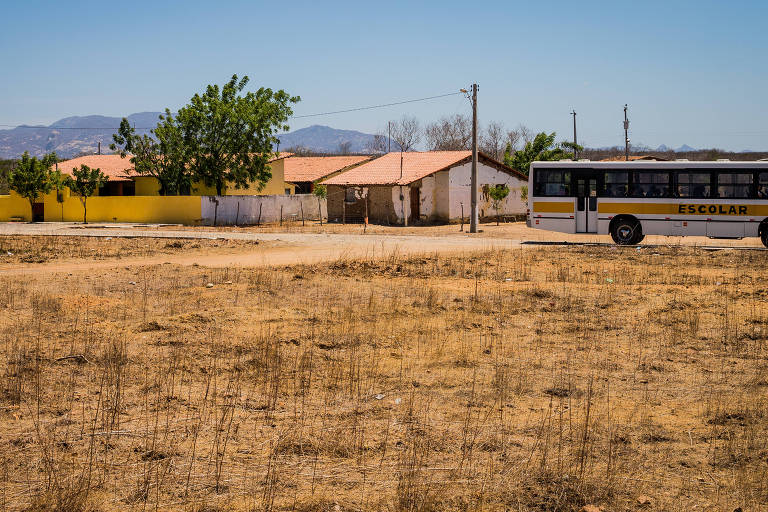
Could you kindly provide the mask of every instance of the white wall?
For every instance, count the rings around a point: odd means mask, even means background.
[[[500,214],[525,214],[527,205],[520,199],[520,186],[527,186],[527,182],[509,174],[498,170],[481,162],[478,162],[478,209],[481,217],[488,217],[497,215],[490,198],[484,198],[482,193],[483,185],[492,186],[506,184],[510,189],[510,193],[501,204]],[[463,165],[452,168],[448,171],[449,175],[448,185],[449,199],[449,211],[450,219],[459,219],[461,215],[461,203],[464,203],[464,216],[469,219],[470,201],[471,161]]]
[[[406,185],[407,186],[391,186],[392,193],[392,197],[397,223],[403,223],[403,218],[410,219],[410,187]],[[403,200],[399,199],[402,192]]]
[[[450,174],[448,170],[435,173],[436,182],[435,201],[435,213],[438,218],[444,220],[448,220],[450,217],[450,201],[449,190]]]
[[[434,175],[425,177],[421,180],[420,197],[420,204],[419,211],[421,218],[425,218],[430,221],[435,213],[436,178]]]
[[[296,195],[228,196],[205,196],[201,197],[202,217],[202,224],[211,226],[216,218],[216,225],[231,225],[238,224],[243,225],[260,223],[272,223],[280,221],[281,207],[284,221],[294,219],[301,220],[301,214],[302,204],[305,219],[318,219],[318,198],[311,194],[300,194]],[[320,207],[323,217],[327,217],[327,203],[325,199],[320,199]],[[259,221],[259,210],[261,209],[261,217]],[[290,215],[297,214],[296,218]]]

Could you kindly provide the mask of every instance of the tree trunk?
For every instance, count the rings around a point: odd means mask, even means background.
[[[321,201],[320,197],[318,197],[318,208],[319,214],[320,226],[324,225],[323,224],[322,214]]]
[[[35,222],[34,211],[34,198],[30,199],[29,198],[30,206],[30,222],[33,223]]]
[[[87,206],[86,201],[88,200],[84,198],[80,200],[82,201],[84,211],[83,224],[87,224]]]

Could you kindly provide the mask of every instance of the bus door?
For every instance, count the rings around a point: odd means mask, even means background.
[[[576,233],[597,233],[597,201],[598,179],[597,175],[591,174],[578,174],[574,177],[576,184]]]

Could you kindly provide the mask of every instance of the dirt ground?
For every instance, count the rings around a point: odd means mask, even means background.
[[[453,226],[434,228],[430,237],[417,237],[410,231],[316,233],[254,233],[258,237],[205,239],[158,238],[155,231],[174,231],[177,227],[134,228],[150,237],[5,235],[0,244],[0,510],[65,511],[444,510],[603,511],[624,510],[765,510],[768,498],[768,251],[704,248],[690,241],[641,247],[525,245],[520,225],[500,226],[498,246],[486,245],[494,226],[485,226],[481,238],[451,233]],[[295,255],[330,234],[324,253]],[[377,252],[353,252],[361,240],[380,244]]]

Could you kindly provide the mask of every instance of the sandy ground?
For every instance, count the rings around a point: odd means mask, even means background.
[[[217,267],[240,266],[244,267],[307,264],[346,258],[378,258],[393,254],[457,254],[497,248],[534,247],[539,244],[582,243],[613,244],[609,236],[563,234],[528,228],[524,223],[494,224],[482,224],[480,233],[471,234],[456,225],[403,227],[370,226],[364,231],[361,225],[308,225],[220,228],[161,225],[45,223],[0,223],[0,236],[29,235],[60,236],[84,236],[106,238],[222,239],[227,240],[258,241],[260,245],[233,249],[226,253],[206,254],[206,251],[183,251],[179,253],[130,258],[129,262],[125,260],[88,261],[80,260],[48,262],[40,264],[0,264],[0,273],[50,272],[69,272],[86,268],[107,268],[134,265],[178,264]],[[676,237],[648,236],[644,241],[643,246],[697,246],[713,248],[761,249],[762,245],[757,238],[738,240],[712,240],[702,237]]]

